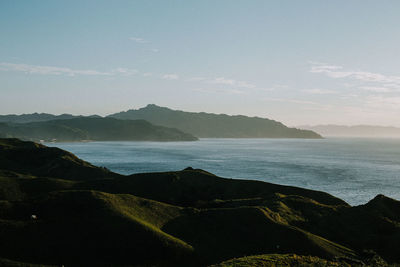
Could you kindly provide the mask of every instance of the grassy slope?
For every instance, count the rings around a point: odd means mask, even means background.
[[[314,266],[325,267],[332,267],[336,266],[345,267],[356,266],[355,264],[349,265],[351,264],[341,261],[329,261],[317,257],[309,256],[301,256],[294,254],[270,254],[268,255],[260,255],[238,258],[233,259],[211,266],[214,267],[223,267],[234,266],[238,267],[253,266],[267,267],[294,266],[305,266],[310,267]]]
[[[15,204],[13,213],[3,217],[0,221],[0,226],[3,230],[0,235],[2,242],[0,246],[2,253],[13,259],[52,264],[59,264],[63,263],[72,264],[78,262],[88,264],[110,263],[125,264],[132,263],[132,258],[137,263],[155,263],[183,261],[192,254],[192,247],[184,242],[164,232],[160,228],[166,221],[177,216],[182,212],[180,208],[128,195],[114,195],[93,191],[58,191],[49,194],[30,203]],[[33,221],[30,217],[31,213],[37,215],[38,219]]]
[[[390,262],[399,262],[400,203],[380,195],[364,206],[351,207],[341,200],[322,192],[255,181],[224,179],[201,170],[190,169],[178,172],[140,174],[129,176],[118,175],[85,162],[64,151],[14,139],[0,139],[0,241],[0,257],[26,262],[53,264],[69,263],[74,264],[136,264],[175,265],[179,263],[184,265],[209,264],[247,255],[279,253],[295,253],[333,260],[337,257],[352,258],[365,261],[376,254],[364,254],[364,249],[373,249]],[[39,219],[33,220],[29,217],[35,213]],[[307,262],[305,257],[296,259]],[[293,259],[281,258],[282,262]]]
[[[358,250],[368,249],[372,249],[380,255],[386,260],[390,262],[400,262],[400,202],[381,195],[375,198],[366,204],[346,209],[340,209],[335,213],[330,214],[317,218],[312,218],[305,223],[301,223],[300,227],[326,237],[327,238]]]
[[[240,256],[264,253],[287,253],[295,251],[300,254],[307,255],[315,255],[326,258],[332,258],[338,256],[354,257],[355,253],[349,249],[294,227],[275,221],[265,208],[257,207],[238,207],[240,208],[220,209],[210,209],[189,213],[173,220],[164,226],[163,230],[170,233],[191,244],[192,244],[198,254],[208,261],[214,262],[235,257]],[[190,228],[186,227],[190,224]]]
[[[352,267],[371,266],[378,267],[395,266],[399,265],[389,265],[381,258],[377,255],[375,255],[366,261],[362,262],[362,261],[346,258],[338,258],[330,260],[322,259],[318,257],[312,256],[307,256],[292,254],[264,254],[260,255],[257,255],[231,259],[209,267],[226,267],[230,266],[241,267],[254,266],[275,267],[296,266],[319,267],[334,267],[338,266],[343,267],[347,267],[354,266]]]

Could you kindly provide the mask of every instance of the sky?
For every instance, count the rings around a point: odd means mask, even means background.
[[[331,1],[310,0],[298,1],[279,0],[225,1],[153,0],[143,1],[90,1],[82,0],[54,1],[50,0],[32,1],[0,0],[0,114],[17,114],[37,112],[104,115],[154,104],[187,111],[235,114],[264,117],[280,121],[290,126],[323,124],[400,126],[400,1],[341,0]]]

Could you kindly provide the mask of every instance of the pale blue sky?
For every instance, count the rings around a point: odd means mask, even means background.
[[[267,117],[292,125],[330,123],[351,125],[355,124],[400,125],[400,1],[337,0],[332,1],[151,1],[28,1],[0,0],[0,114],[41,112],[103,115],[133,108],[139,108],[151,103],[176,109]]]

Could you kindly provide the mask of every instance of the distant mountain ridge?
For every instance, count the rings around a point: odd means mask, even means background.
[[[155,125],[143,120],[120,120],[112,118],[102,118],[76,117],[76,118],[25,123],[0,123],[0,137],[15,138],[21,138],[26,140],[41,141],[39,140],[50,141],[80,141],[84,140],[105,141],[194,141],[198,138],[179,130]]]
[[[56,115],[45,113],[33,113],[31,114],[23,114],[19,115],[13,114],[4,115],[0,115],[0,122],[24,123],[35,122],[47,121],[54,120],[62,120],[76,118],[82,117],[97,118],[102,117],[98,115],[85,116],[79,115],[66,114]]]
[[[341,125],[317,125],[315,126],[299,126],[299,127],[317,132],[323,136],[342,137],[389,137],[396,138],[400,137],[400,128],[395,127],[366,125],[345,126]]]
[[[141,119],[146,120],[154,124],[163,126],[176,128],[180,130],[201,138],[323,138],[318,134],[309,130],[303,130],[294,128],[290,128],[279,122],[265,118],[253,117],[249,117],[241,115],[232,116],[224,114],[216,114],[200,112],[200,113],[180,111],[158,106],[150,103],[146,107],[135,110],[133,109],[123,112],[116,113],[108,116],[109,117],[120,119]]]

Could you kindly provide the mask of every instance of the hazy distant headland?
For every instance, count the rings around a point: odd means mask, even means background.
[[[323,136],[330,137],[377,137],[396,138],[400,138],[400,128],[394,127],[377,126],[369,125],[344,126],[344,125],[318,125],[314,126],[298,126],[303,129],[306,129],[317,132]]]
[[[68,114],[56,115],[44,113],[38,113],[18,115],[0,115],[0,137],[12,137],[35,141],[43,140],[70,141],[90,140],[103,141],[194,141],[198,138],[306,138],[315,139],[323,137],[313,131],[290,128],[279,122],[264,118],[241,116],[243,115],[231,116],[223,114],[199,113],[179,111],[153,105],[149,105],[137,110],[131,110],[110,115],[104,118],[98,115],[86,116],[76,116]]]

